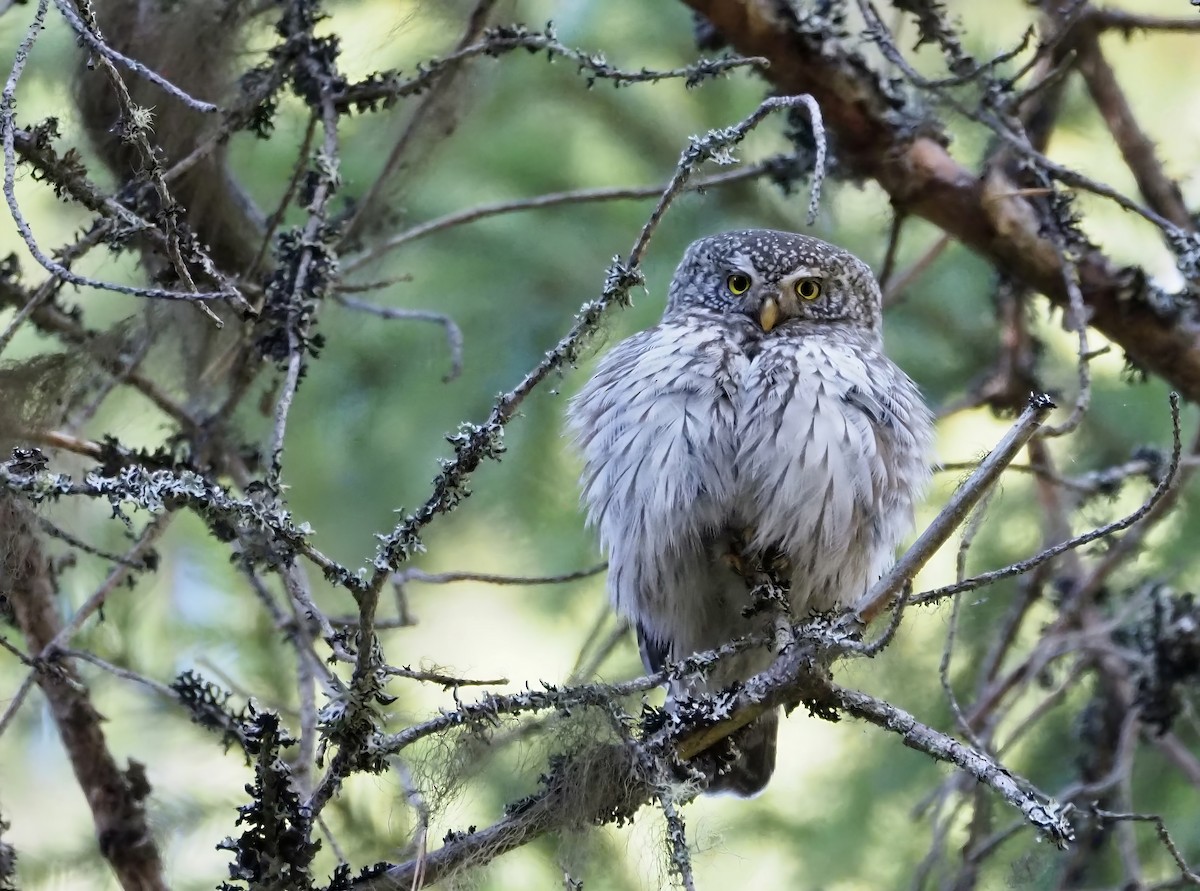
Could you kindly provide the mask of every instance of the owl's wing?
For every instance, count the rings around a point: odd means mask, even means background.
[[[721,326],[684,319],[661,324],[622,342],[603,358],[591,380],[571,403],[568,421],[583,454],[583,497],[590,524],[598,528],[601,542],[609,557],[609,588],[617,610],[635,620],[647,669],[656,670],[673,649],[692,645],[689,629],[706,610],[711,540],[730,520],[735,454],[733,392],[736,363],[747,361]]]

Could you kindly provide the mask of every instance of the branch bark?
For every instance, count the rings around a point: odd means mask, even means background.
[[[1043,838],[1064,849],[1074,837],[1068,810],[1008,771],[989,754],[962,743],[925,724],[912,715],[870,695],[836,686],[822,667],[845,641],[838,633],[811,626],[767,669],[737,688],[688,700],[683,704],[701,720],[719,719],[719,735],[691,728],[685,719],[668,725],[639,741],[647,758],[639,759],[628,745],[603,743],[557,762],[549,771],[543,790],[509,807],[506,816],[486,829],[448,834],[442,848],[358,879],[352,886],[358,891],[412,888],[418,877],[425,888],[460,869],[479,866],[548,833],[627,820],[666,785],[677,783],[666,774],[656,774],[652,763],[673,752],[680,761],[690,759],[725,736],[730,722],[758,715],[771,708],[804,702],[830,717],[842,711],[900,735],[907,746],[955,766],[1004,797]],[[672,803],[684,803],[699,793],[699,788],[682,788]]]
[[[92,704],[88,690],[70,665],[60,660],[48,660],[37,666],[37,682],[46,698],[78,782],[91,809],[100,850],[125,891],[166,891],[161,858],[147,822],[143,803],[151,791],[141,764],[131,761],[127,769],[121,770],[110,752],[101,725],[102,717]],[[4,529],[5,539],[0,558],[0,594],[8,600],[31,653],[42,652],[63,629],[56,604],[56,591],[47,562],[30,522],[30,512],[9,493],[0,498],[0,529]]]
[[[948,151],[943,139],[918,117],[897,109],[898,101],[863,59],[846,51],[842,42],[825,39],[784,4],[768,0],[682,0],[688,6],[705,17],[740,54],[767,57],[771,66],[761,73],[780,93],[810,93],[818,102],[842,167],[850,176],[875,179],[889,195],[897,212],[917,215],[937,225],[1010,276],[1051,299],[1058,307],[1069,308],[1063,257],[1053,242],[1042,235],[1044,219],[1036,206],[999,178],[984,180],[958,162]],[[1200,319],[1193,311],[1161,310],[1141,270],[1117,267],[1102,251],[1092,249],[1077,259],[1080,285],[1095,328],[1121,346],[1136,365],[1162,376],[1191,400],[1200,399]]]

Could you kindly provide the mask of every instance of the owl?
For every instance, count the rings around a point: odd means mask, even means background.
[[[770,627],[772,616],[750,609],[749,585],[738,567],[737,555],[780,555],[790,579],[790,610],[796,619],[854,603],[892,564],[898,543],[911,530],[914,504],[929,479],[933,419],[914,382],[883,353],[880,290],[868,266],[850,253],[813,237],[755,228],[715,235],[691,243],[674,275],[661,322],[619,343],[601,359],[593,376],[570,404],[567,422],[583,456],[583,504],[609,558],[608,589],[616,609],[634,626],[646,670]],[[750,796],[764,789],[775,767],[778,713],[771,711],[736,736],[736,758],[710,781],[709,790]],[[705,678],[673,683],[667,706],[692,692],[723,689],[768,667],[773,654],[760,648],[723,660]]]

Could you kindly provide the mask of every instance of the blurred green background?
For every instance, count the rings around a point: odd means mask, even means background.
[[[362,281],[406,273],[412,280],[364,297],[390,305],[449,313],[464,330],[466,368],[457,381],[441,382],[450,362],[439,327],[423,323],[380,320],[329,304],[317,324],[328,345],[302,385],[291,417],[284,478],[291,509],[316,529],[316,546],[351,567],[369,561],[379,533],[425,499],[449,430],[485,416],[496,394],[511,387],[567,329],[580,303],[598,296],[609,259],[627,253],[651,203],[617,201],[493,218],[412,243],[361,275]],[[393,200],[399,227],[473,205],[574,188],[665,183],[688,136],[740,120],[761,101],[763,84],[745,72],[687,91],[681,82],[589,90],[571,63],[519,53],[473,66],[464,121],[453,139],[435,146]],[[507,454],[475,475],[471,500],[429,528],[420,568],[534,575],[564,573],[595,564],[598,551],[577,507],[578,462],[562,433],[564,405],[606,346],[657,320],[673,265],[692,238],[749,224],[806,231],[846,246],[880,269],[890,220],[888,198],[874,185],[828,183],[818,224],[805,227],[806,189],[787,198],[765,181],[686,195],[670,211],[646,259],[647,291],[609,318],[580,368],[539,388],[507,430]],[[929,845],[929,828],[915,810],[949,773],[876,728],[849,721],[834,725],[796,714],[784,723],[778,772],[767,793],[753,801],[706,797],[685,810],[701,888],[904,889]],[[295,717],[295,659],[218,544],[189,516],[167,534],[159,573],[116,596],[79,643],[111,661],[165,681],[185,667]],[[435,666],[469,677],[508,677],[511,687],[566,678],[605,604],[603,575],[565,586],[409,585],[415,627],[386,632],[390,663]],[[146,762],[153,787],[152,815],[176,889],[212,888],[224,874],[228,856],[213,846],[230,833],[251,772],[175,709],[125,682],[85,667],[116,755]],[[90,817],[37,692],[0,741],[0,805],[27,890],[115,888],[95,850]],[[934,405],[952,404],[987,368],[998,347],[992,312],[993,269],[953,244],[886,318],[888,352],[920,383]],[[1200,203],[1200,53],[1187,35],[1113,36],[1103,46],[1191,207]],[[660,814],[646,807],[633,826],[534,844],[469,877],[474,888],[559,887],[564,863],[591,889],[650,889],[667,883]],[[505,2],[496,20],[554,21],[561,38],[627,69],[676,67],[696,58],[690,13],[680,4],[611,0]],[[386,67],[412,68],[457,40],[464,3],[333,2],[324,29],[342,36],[342,69],[351,80]],[[1129,384],[1118,348],[1095,362],[1093,409],[1078,434],[1051,446],[1065,474],[1123,461],[1137,444],[1170,442],[1166,390],[1159,382]],[[883,656],[844,668],[839,680],[883,696],[941,727],[951,727],[937,674],[948,613],[939,609],[914,612]],[[353,779],[325,814],[353,865],[399,856],[413,828],[396,774]],[[459,749],[466,785],[441,805],[430,837],[494,821],[505,803],[532,790],[547,749],[519,745],[492,759],[478,747]],[[63,74],[76,47],[66,25],[52,15],[18,90],[19,123],[60,116],[64,147],[83,143]],[[1081,87],[1072,83],[1050,155],[1131,194],[1135,186]],[[1032,553],[1041,537],[1029,481],[1010,474],[995,499],[970,565],[982,570]],[[291,173],[306,116],[290,99],[269,142],[238,136],[232,149],[237,172],[265,208],[275,207]],[[1138,263],[1173,288],[1179,280],[1154,231],[1110,204],[1085,196],[1078,200],[1087,233],[1119,262]],[[1006,760],[1051,793],[1073,779],[1076,720],[1086,688]],[[1148,553],[1116,580],[1118,587],[1148,576],[1195,588],[1197,519],[1186,507],[1155,530]],[[1150,750],[1142,755],[1138,808],[1163,812],[1184,852],[1200,858],[1200,820],[1194,791],[1174,787]],[[950,3],[972,53],[984,58],[1014,46],[1031,19],[1023,2]],[[342,129],[346,197],[366,189],[400,127],[402,118],[363,115]],[[1023,830],[991,864],[980,888],[1053,887],[1058,855]],[[21,173],[17,194],[44,247],[67,243],[88,217]],[[946,463],[977,459],[1008,426],[978,409],[953,415],[940,425],[939,456]],[[965,682],[1014,586],[1007,582],[970,597],[953,674]],[[132,397],[108,405],[87,433],[110,433],[133,445],[160,443],[167,423]],[[1044,378],[1069,404],[1075,393],[1072,340],[1039,301],[1036,328],[1045,343]],[[47,514],[97,544],[119,549],[122,530],[94,506],[63,502]],[[394,728],[454,705],[449,695],[409,681],[395,681]],[[89,595],[108,567],[86,556],[63,576],[64,613]],[[133,312],[131,300],[88,290],[71,296],[95,325]],[[1144,485],[1132,484],[1117,500],[1090,504],[1077,519],[1078,530],[1127,511],[1145,497]],[[783,150],[780,119],[762,125],[738,155],[745,162]],[[0,17],[0,58],[10,59],[33,9],[16,6]],[[908,224],[898,258],[902,269],[937,240],[932,226]],[[973,165],[988,148],[984,136],[960,123],[952,125],[957,158]],[[612,681],[640,673],[635,647],[627,639],[599,672]],[[133,262],[94,255],[84,269],[107,278],[133,278]],[[1149,878],[1172,873],[1149,829],[1139,835]],[[5,705],[25,673],[12,657],[0,653],[0,707]],[[918,581],[927,588],[953,577],[951,548]],[[330,614],[353,613],[353,604],[311,575]],[[266,443],[269,422],[249,406],[241,421],[249,438]],[[960,476],[942,473],[921,517],[930,518]],[[58,347],[25,331],[6,359]],[[24,251],[7,214],[0,222],[0,255]],[[269,24],[251,30],[250,51],[270,46]],[[163,361],[156,371],[171,386],[180,372]],[[941,70],[927,49],[916,58],[927,71]],[[1176,728],[1195,747],[1196,722]],[[1151,6],[1184,15],[1181,2]],[[320,874],[335,863],[327,844]],[[999,825],[1013,817],[997,802]],[[64,456],[55,467],[81,469]]]

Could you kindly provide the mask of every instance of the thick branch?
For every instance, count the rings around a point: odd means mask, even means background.
[[[919,115],[905,114],[901,102],[861,58],[846,51],[839,42],[823,39],[816,22],[800,20],[787,6],[768,0],[684,0],[685,4],[705,16],[729,44],[744,54],[766,57],[771,65],[762,74],[782,93],[809,93],[820,103],[826,126],[838,148],[839,163],[852,175],[874,178],[889,194],[897,211],[920,216],[939,226],[1018,281],[1042,293],[1062,307],[1069,306],[1062,256],[1056,245],[1042,234],[1044,220],[1034,204],[1002,183],[986,182],[956,161]],[[1190,399],[1200,399],[1200,321],[1194,315],[1160,310],[1155,295],[1139,271],[1117,268],[1103,253],[1092,249],[1077,259],[1081,287],[1094,327],[1122,346],[1135,363],[1164,377]]]
[[[849,713],[901,735],[908,746],[958,767],[997,792],[1045,837],[1062,848],[1073,838],[1065,809],[1008,771],[988,754],[965,745],[923,723],[904,711],[864,693],[844,689],[832,683],[819,665],[841,648],[839,633],[815,626],[800,630],[801,637],[767,669],[737,688],[694,698],[679,704],[695,715],[728,723],[724,716],[757,715],[770,708],[802,701]],[[419,873],[426,887],[458,869],[483,864],[550,832],[627,819],[652,797],[659,782],[625,744],[602,744],[558,763],[549,776],[542,791],[510,807],[505,817],[486,829],[450,835],[440,849],[356,882],[355,889],[410,888]],[[674,752],[686,761],[712,742],[678,713],[665,728],[641,740],[644,751],[652,753]],[[448,719],[450,726],[463,722]]]

